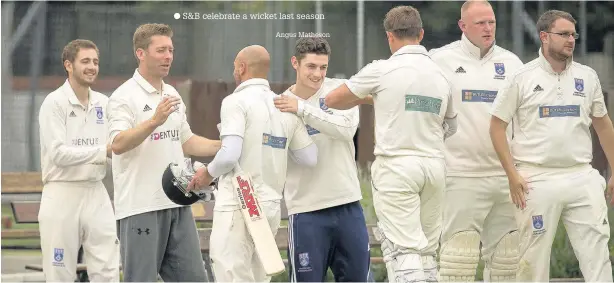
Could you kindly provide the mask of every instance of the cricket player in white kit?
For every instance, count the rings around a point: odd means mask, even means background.
[[[592,142],[589,127],[593,125],[609,162],[610,168],[614,168],[614,130],[606,109],[600,83],[596,72],[591,68],[573,61],[573,52],[578,35],[575,28],[575,19],[567,12],[552,10],[543,14],[536,24],[542,44],[538,58],[528,63],[516,73],[510,76],[500,90],[493,104],[490,131],[493,144],[509,179],[511,200],[521,209],[516,209],[520,238],[520,260],[517,281],[548,282],[549,278],[551,247],[561,218],[579,262],[585,282],[612,282],[612,267],[607,246],[610,235],[607,206],[604,196],[606,185],[605,179],[591,166],[592,156]],[[514,138],[511,143],[511,153],[505,133],[509,121],[513,122]],[[608,186],[611,194],[614,181],[610,179]]]
[[[305,126],[299,118],[291,114],[281,112],[275,108],[273,100],[276,94],[271,91],[267,79],[270,63],[270,56],[264,47],[253,45],[245,48],[238,53],[234,63],[234,77],[237,84],[235,91],[223,100],[220,113],[221,118],[220,133],[222,148],[209,165],[198,169],[187,190],[208,185],[213,178],[219,177],[210,243],[210,253],[216,282],[269,282],[271,278],[267,276],[255,250],[252,238],[248,231],[233,191],[232,178],[236,169],[248,173],[252,179],[255,193],[266,216],[273,235],[276,235],[281,219],[281,203],[283,187],[286,180],[288,153],[302,164],[314,167],[317,162],[317,148],[309,136]]]
[[[371,168],[373,192],[373,200],[379,228],[375,233],[381,242],[381,247],[390,282],[437,282],[436,252],[441,229],[441,204],[445,181],[444,138],[455,132],[456,124],[450,86],[442,71],[430,58],[425,48],[419,44],[424,34],[419,12],[411,6],[398,6],[389,11],[383,21],[392,55],[389,59],[372,62],[325,98],[325,103],[329,108],[345,109],[362,102],[372,93],[375,112],[375,160]]]
[[[163,24],[143,24],[136,29],[133,40],[135,55],[139,63],[132,78],[121,85],[112,95],[109,102],[109,124],[113,155],[114,199],[116,217],[119,222],[119,230],[124,281],[152,282],[157,280],[158,273],[164,281],[204,282],[206,278],[196,226],[190,207],[175,204],[164,193],[161,180],[164,171],[170,163],[183,164],[185,155],[196,156],[213,156],[220,148],[220,141],[210,140],[193,134],[186,118],[186,107],[177,91],[162,79],[168,75],[173,59],[172,29]]]
[[[40,232],[43,266],[46,282],[70,282],[75,281],[78,252],[82,245],[89,278],[93,281],[119,282],[119,245],[111,200],[102,180],[106,174],[107,157],[111,155],[108,143],[107,107],[108,97],[89,88],[95,82],[99,69],[99,51],[96,45],[88,40],[76,39],[65,46],[62,55],[63,66],[69,76],[64,84],[45,98],[39,112],[42,182],[44,184],[38,218]]]
[[[499,88],[508,74],[517,71],[523,64],[517,56],[495,44],[496,19],[492,7],[487,1],[468,1],[462,5],[459,26],[463,33],[460,40],[430,51],[431,58],[437,63],[446,74],[452,86],[452,95],[455,106],[459,113],[457,134],[446,140],[446,155],[447,175],[443,206],[443,229],[441,238],[440,263],[440,281],[474,281],[480,257],[480,247],[485,264],[484,281],[514,281],[518,259],[518,236],[514,213],[514,206],[509,197],[509,189],[506,175],[498,159],[489,135],[490,108]],[[511,138],[511,125],[508,129],[508,139]]]
[[[325,78],[331,51],[328,42],[323,38],[306,38],[297,40],[291,62],[296,71],[296,83],[275,99],[275,106],[283,112],[294,113],[305,123],[309,134],[318,147],[318,165],[314,168],[299,165],[291,161],[288,165],[288,178],[284,190],[284,196],[289,216],[288,258],[290,267],[289,280],[295,282],[326,281],[327,272],[330,267],[337,282],[368,282],[370,260],[369,239],[365,218],[360,202],[362,197],[355,159],[355,149],[353,139],[359,123],[359,111],[358,106],[348,110],[329,109],[323,104],[327,94],[346,80]]]

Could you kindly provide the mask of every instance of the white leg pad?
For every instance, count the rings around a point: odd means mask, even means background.
[[[476,270],[479,262],[480,252],[480,235],[475,231],[464,231],[455,234],[446,242],[442,244],[440,255],[440,260],[439,281],[446,282],[456,282],[461,281],[465,282],[470,281],[475,281]]]
[[[424,273],[426,278],[426,282],[438,282],[437,262],[434,256],[423,256],[421,257]]]
[[[519,234],[516,230],[505,235],[498,244],[492,257],[485,267],[484,272],[484,280],[488,282],[498,282],[515,281],[516,277],[516,273],[519,265]]]
[[[412,253],[410,249],[404,248],[395,244],[386,237],[379,227],[375,227],[373,230],[376,239],[381,242],[381,248],[383,256],[383,259],[386,265],[389,282],[404,283],[425,282],[425,275],[423,269],[421,256],[416,253]]]

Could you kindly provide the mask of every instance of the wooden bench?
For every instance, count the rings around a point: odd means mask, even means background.
[[[43,184],[42,183],[42,177],[41,172],[3,172],[1,175],[1,194],[38,194],[42,193]]]

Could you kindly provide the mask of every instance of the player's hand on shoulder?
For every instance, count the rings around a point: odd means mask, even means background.
[[[297,113],[298,111],[298,101],[296,98],[286,95],[279,95],[274,98],[274,103],[276,108],[280,110],[282,112]]]
[[[151,119],[157,127],[165,123],[169,115],[177,109],[178,105],[181,101],[179,97],[173,96],[164,96],[161,101],[158,105],[154,114]]]

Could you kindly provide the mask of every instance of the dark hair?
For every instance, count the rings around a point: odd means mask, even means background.
[[[295,48],[295,52],[294,56],[296,57],[299,62],[308,54],[325,55],[329,56],[331,53],[331,49],[329,44],[324,38],[320,37],[307,37],[301,38],[296,42]]]
[[[419,11],[411,6],[397,6],[389,11],[386,15],[383,23],[385,31],[392,32],[394,36],[400,39],[417,38],[419,37],[422,27],[422,23]]]

